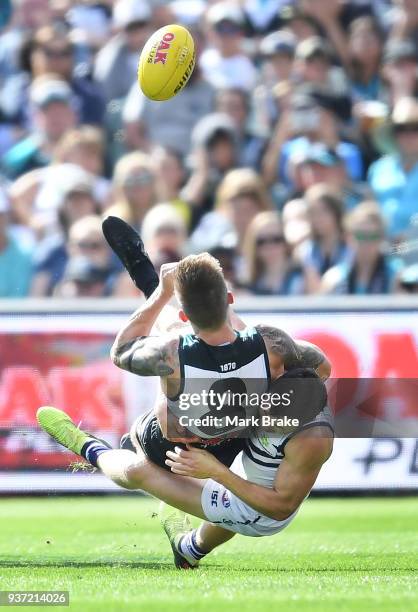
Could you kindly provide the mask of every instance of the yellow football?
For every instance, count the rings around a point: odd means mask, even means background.
[[[159,101],[169,100],[181,91],[187,83],[193,71],[196,62],[194,41],[187,29],[180,25],[172,24],[161,28],[152,35],[145,45],[141,54],[138,67],[138,82],[144,94],[152,100]]]

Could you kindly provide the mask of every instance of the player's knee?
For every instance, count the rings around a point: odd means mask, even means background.
[[[137,489],[141,489],[144,485],[147,472],[147,461],[137,461],[131,464],[126,468],[125,475],[125,488],[133,490]]]

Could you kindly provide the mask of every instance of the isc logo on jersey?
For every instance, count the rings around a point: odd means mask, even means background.
[[[138,69],[138,80],[143,93],[149,98],[156,101],[162,101],[170,99],[183,89],[190,77],[195,66],[195,48],[192,36],[183,26],[173,24],[164,27],[154,33],[145,45],[140,57]]]

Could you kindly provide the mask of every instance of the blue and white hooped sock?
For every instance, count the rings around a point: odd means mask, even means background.
[[[85,442],[81,450],[80,455],[86,459],[89,463],[95,467],[98,467],[97,464],[98,457],[105,452],[112,450],[111,447],[104,442],[95,438],[91,438]]]
[[[201,549],[197,543],[196,538],[196,529],[192,530],[183,536],[179,543],[179,551],[186,556],[190,556],[197,561],[203,558],[208,553]]]

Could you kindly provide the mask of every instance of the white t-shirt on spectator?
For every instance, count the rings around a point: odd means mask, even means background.
[[[226,58],[222,57],[218,50],[212,48],[203,52],[200,61],[200,66],[206,80],[218,89],[231,88],[239,88],[250,92],[256,84],[257,74],[255,67],[249,58],[245,54],[240,54]]]

